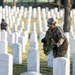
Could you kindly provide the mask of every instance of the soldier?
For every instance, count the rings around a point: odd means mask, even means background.
[[[61,28],[59,27],[61,26],[56,26],[56,23],[54,19],[53,18],[49,18],[47,22],[48,23],[48,27],[49,27],[46,33],[45,38],[44,38],[40,41],[45,44],[43,45],[44,51],[44,53],[47,55],[51,50],[52,49],[53,50],[53,54],[54,58],[59,57],[64,57],[67,51],[68,47],[68,43],[67,39],[64,34]],[[44,47],[45,47],[45,48],[44,49]]]
[[[1,26],[1,30],[6,30],[7,32],[7,24],[5,20],[3,19],[2,18]]]

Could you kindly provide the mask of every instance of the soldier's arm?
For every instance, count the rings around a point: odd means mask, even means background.
[[[57,34],[58,38],[56,39],[59,39],[57,43],[56,43],[58,47],[63,44],[64,40],[64,34],[62,30],[60,29],[62,28],[58,28],[58,30]]]
[[[61,38],[61,39],[56,43],[58,47],[63,44],[64,40],[64,39]]]

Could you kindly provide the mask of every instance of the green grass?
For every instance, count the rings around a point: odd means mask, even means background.
[[[13,69],[13,75],[20,75],[20,73],[27,72],[27,63],[26,62],[22,64],[14,64]],[[46,62],[48,61],[42,61],[40,65],[40,72],[44,75],[52,75],[52,68],[47,67],[47,63]]]

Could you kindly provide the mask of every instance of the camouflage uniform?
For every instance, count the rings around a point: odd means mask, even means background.
[[[49,29],[47,30],[45,38],[47,41],[48,47],[47,45],[48,48],[52,47],[50,50],[50,52],[53,47],[54,43],[55,44],[59,47],[55,50],[53,50],[53,56],[56,57],[64,57],[67,51],[68,46],[68,42],[67,39],[64,34],[62,30],[59,26],[56,26],[52,31]],[[49,46],[50,46],[51,47],[49,47]]]
[[[2,21],[1,24],[1,30],[6,30],[7,32],[7,23],[4,21]]]

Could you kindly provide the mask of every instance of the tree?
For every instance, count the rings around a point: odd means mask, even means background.
[[[13,0],[13,6],[16,6],[16,0]]]
[[[58,10],[59,12],[61,5],[61,0],[55,0],[56,5],[57,3]]]
[[[71,6],[71,0],[63,0],[65,1],[64,4],[65,11],[64,18],[64,24],[63,28],[64,32],[70,32],[70,24],[71,20],[70,16]]]

